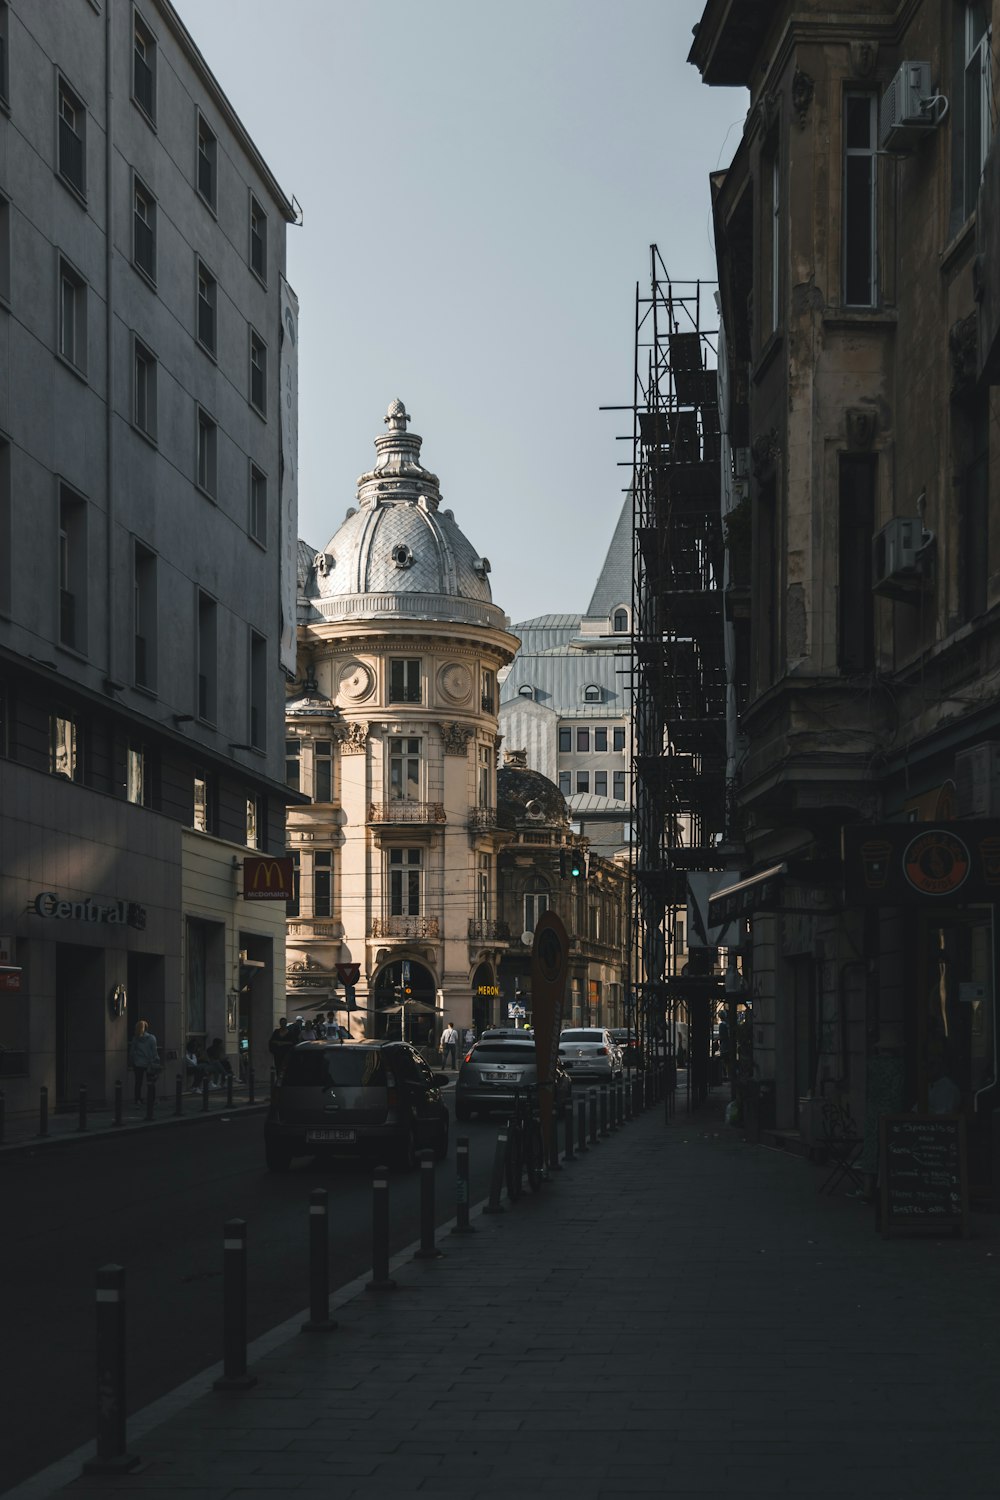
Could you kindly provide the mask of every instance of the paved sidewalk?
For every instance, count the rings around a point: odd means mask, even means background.
[[[705,1112],[664,1127],[659,1111],[649,1112],[560,1172],[554,1183],[496,1217],[475,1217],[475,1235],[441,1237],[444,1260],[403,1262],[397,1292],[374,1298],[355,1285],[337,1296],[339,1330],[324,1337],[297,1333],[298,1318],[252,1354],[258,1385],[244,1394],[204,1394],[207,1376],[188,1384],[161,1426],[148,1425],[172,1406],[169,1398],[132,1422],[129,1439],[144,1467],[116,1480],[79,1479],[58,1493],[80,1500],[130,1500],[153,1493],[193,1500],[391,1500],[413,1493],[422,1497],[571,1496],[592,1500],[638,1495],[807,1497],[848,1493],[865,1500],[996,1499],[999,1473],[997,1314],[1000,1301],[1000,1220],[976,1216],[970,1240],[880,1239],[870,1209],[855,1198],[819,1196],[820,1173],[799,1158],[747,1144],[721,1124],[720,1092]],[[52,1476],[14,1492],[25,1499],[52,1493]]]
[[[128,1131],[144,1131],[163,1126],[176,1126],[215,1116],[229,1109],[226,1089],[209,1090],[207,1112],[203,1107],[202,1094],[185,1091],[181,1093],[181,1114],[177,1115],[174,1080],[168,1076],[156,1098],[152,1120],[146,1119],[146,1106],[133,1104],[131,1077],[124,1093],[121,1125],[115,1128],[113,1106],[88,1107],[86,1131],[79,1130],[79,1108],[56,1111],[50,1106],[45,1137],[39,1135],[39,1112],[6,1114],[0,1147],[0,1157],[9,1152],[66,1146],[119,1136]],[[269,1079],[255,1081],[255,1105],[249,1106],[247,1085],[234,1083],[232,1110],[243,1111],[248,1109],[263,1110],[267,1109],[270,1088]]]

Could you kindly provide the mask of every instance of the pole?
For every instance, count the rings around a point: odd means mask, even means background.
[[[574,1116],[572,1100],[567,1103],[565,1114],[564,1137],[564,1162],[570,1162],[574,1160]]]
[[[329,1316],[329,1247],[328,1224],[328,1191],[320,1187],[311,1192],[309,1206],[309,1261],[310,1315],[308,1320],[302,1324],[302,1331],[315,1332],[330,1332],[338,1326]]]
[[[224,1227],[223,1257],[224,1374],[214,1382],[214,1390],[244,1390],[256,1385],[256,1377],[247,1373],[246,1353],[247,1337],[247,1225],[244,1219],[227,1220]]]
[[[44,1084],[40,1086],[39,1101],[39,1127],[38,1136],[43,1138],[48,1135],[48,1087]]]
[[[127,1452],[126,1444],[125,1333],[125,1271],[121,1265],[108,1264],[98,1270],[96,1280],[97,1338],[97,1431],[96,1456],[84,1462],[82,1473],[124,1472],[134,1468],[139,1462],[138,1456]]]
[[[422,1150],[417,1153],[420,1170],[420,1207],[421,1241],[420,1247],[414,1254],[414,1259],[440,1259],[444,1253],[435,1246],[435,1167],[433,1150]]]
[[[580,1155],[587,1152],[589,1148],[587,1142],[587,1101],[581,1097],[577,1102],[577,1150]]]
[[[389,1198],[388,1169],[383,1165],[377,1165],[373,1172],[372,1223],[372,1250],[373,1278],[365,1285],[368,1292],[381,1292],[395,1290],[397,1284],[389,1275]]]
[[[594,1088],[588,1091],[589,1117],[589,1146],[593,1147],[599,1143],[598,1128],[597,1092]]]
[[[508,1138],[508,1131],[506,1127],[500,1130],[497,1135],[490,1187],[489,1201],[483,1214],[498,1214],[504,1212],[501,1197],[503,1186],[505,1161]]]
[[[458,1136],[456,1144],[456,1172],[457,1222],[451,1233],[456,1234],[469,1234],[475,1232],[469,1221],[470,1199],[471,1194],[470,1183],[470,1171],[469,1138]]]
[[[553,1104],[553,1108],[550,1120],[549,1159],[548,1164],[550,1172],[562,1170],[562,1165],[560,1161],[559,1144],[559,1121]]]

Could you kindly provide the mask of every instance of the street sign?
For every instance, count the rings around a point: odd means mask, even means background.
[[[356,963],[337,963],[336,972],[342,984],[349,987],[357,986],[360,978],[360,965]]]
[[[526,1010],[524,1005],[518,1002],[509,1002],[507,1006],[508,1018],[513,1019],[524,1018],[526,1015]]]
[[[410,984],[411,972],[410,960],[404,958],[401,962],[401,975],[403,986]]]

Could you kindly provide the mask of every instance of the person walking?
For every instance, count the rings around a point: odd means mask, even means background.
[[[277,1027],[272,1034],[268,1044],[273,1060],[276,1076],[280,1080],[289,1054],[297,1043],[298,1037],[298,1032],[292,1032],[289,1027],[287,1018],[281,1016]]]
[[[442,1060],[445,1067],[449,1066],[453,1069],[457,1066],[456,1057],[458,1038],[458,1033],[451,1021],[447,1021],[441,1037],[441,1045]]]
[[[160,1066],[160,1060],[157,1041],[145,1020],[138,1020],[135,1025],[133,1037],[129,1043],[128,1062],[134,1073],[134,1103],[138,1106],[142,1104],[144,1085],[148,1074],[151,1082],[156,1077]]]

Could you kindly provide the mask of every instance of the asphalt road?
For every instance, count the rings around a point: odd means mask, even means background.
[[[242,1217],[248,1222],[249,1337],[254,1338],[308,1306],[307,1204],[311,1189],[324,1185],[330,1192],[331,1288],[344,1284],[371,1267],[371,1171],[360,1164],[297,1162],[288,1176],[270,1175],[263,1167],[263,1115],[233,1116],[182,1129],[161,1129],[64,1149],[48,1148],[6,1157],[0,1165],[6,1208],[0,1244],[0,1291],[3,1337],[0,1364],[0,1492],[95,1436],[95,1271],[113,1261],[126,1267],[129,1409],[135,1411],[220,1359],[222,1352],[222,1227],[227,1218]],[[390,1177],[391,1253],[419,1237],[419,1172]],[[476,1120],[459,1128],[469,1136],[473,1203],[487,1194],[497,1123]],[[454,1125],[448,1160],[436,1169],[438,1223],[455,1215]]]

